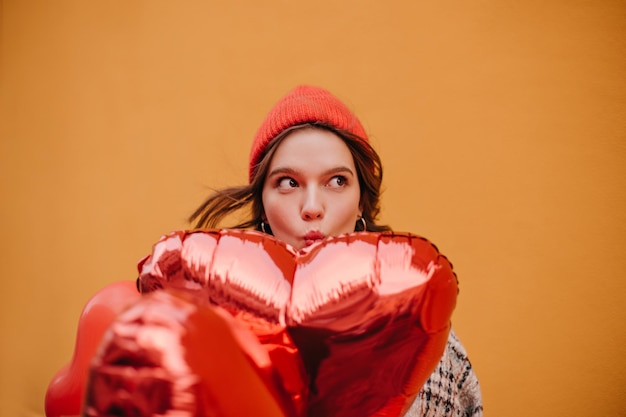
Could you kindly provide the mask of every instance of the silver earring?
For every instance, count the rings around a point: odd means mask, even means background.
[[[359,231],[367,231],[367,227],[366,220],[362,216],[357,222],[357,226],[359,224],[359,220],[362,225],[362,230],[356,230]]]
[[[262,231],[263,232],[269,235],[273,235],[273,233],[269,224],[265,224],[265,222],[263,221],[261,221],[260,227]]]

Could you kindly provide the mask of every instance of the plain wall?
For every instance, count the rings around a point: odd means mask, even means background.
[[[626,264],[625,7],[624,1],[367,1],[353,2],[243,1],[225,2],[20,1],[2,0],[1,5],[0,224],[3,235],[0,254],[0,416],[42,416],[45,388],[56,371],[71,359],[78,316],[88,298],[109,282],[136,278],[136,263],[163,233],[189,226],[185,219],[211,188],[246,182],[248,148],[258,125],[277,99],[300,82],[329,88],[359,115],[383,159],[385,171],[382,221],[399,230],[425,235],[453,261],[462,288],[452,324],[465,345],[482,384],[486,415],[499,417],[626,416],[626,337],[625,268]]]

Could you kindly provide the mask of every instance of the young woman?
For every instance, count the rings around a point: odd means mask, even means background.
[[[391,228],[377,224],[382,173],[381,163],[357,117],[340,101],[324,89],[300,85],[276,103],[257,132],[250,155],[249,184],[215,192],[191,216],[198,229],[255,229],[263,233],[238,230],[177,231],[163,237],[139,264],[138,295],[131,281],[114,283],[93,296],[81,314],[74,359],[54,377],[46,394],[46,416],[55,417],[79,414],[92,417],[108,415],[129,416],[177,415],[212,416],[361,416],[365,415],[444,416],[483,416],[479,384],[462,345],[448,326],[457,292],[455,276],[448,261],[427,240],[405,234],[350,234],[355,231],[384,232]],[[226,224],[231,214],[242,211],[245,219],[234,226]]]
[[[325,89],[309,86],[299,86],[287,94],[272,108],[255,136],[249,160],[249,184],[220,190],[209,197],[189,218],[199,228],[214,228],[218,227],[251,228],[273,235],[298,250],[326,237],[357,231],[389,231],[389,227],[376,223],[380,208],[380,192],[383,173],[380,158],[370,145],[365,130],[355,115],[339,100]],[[479,384],[465,351],[455,334],[451,331],[446,349],[439,363],[405,416],[482,416],[482,402]],[[235,226],[223,224],[227,217],[237,210],[247,214],[247,218]]]

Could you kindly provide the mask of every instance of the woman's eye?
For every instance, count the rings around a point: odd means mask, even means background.
[[[278,180],[278,188],[285,189],[294,188],[298,186],[297,182],[292,178],[288,177],[284,177]]]
[[[329,186],[332,187],[344,187],[347,183],[347,178],[343,176],[336,176],[330,179]]]

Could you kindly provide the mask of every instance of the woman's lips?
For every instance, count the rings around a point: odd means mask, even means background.
[[[318,231],[312,231],[305,234],[304,237],[305,242],[305,246],[309,246],[318,241],[324,239],[325,236],[320,232]]]

